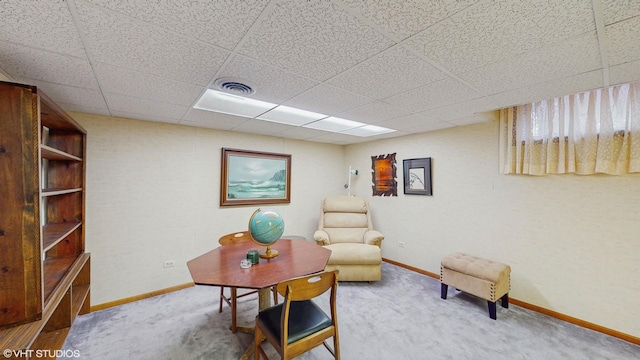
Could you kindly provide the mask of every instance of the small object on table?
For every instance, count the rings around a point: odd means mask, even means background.
[[[251,261],[252,265],[258,264],[259,260],[259,255],[258,250],[249,250],[247,253],[247,259]]]
[[[247,259],[242,259],[240,263],[241,268],[249,268],[253,265],[252,264],[251,260]]]

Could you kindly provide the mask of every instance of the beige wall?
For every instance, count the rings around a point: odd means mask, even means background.
[[[640,195],[640,176],[576,176],[570,175],[538,177],[500,175],[498,169],[498,128],[495,122],[462,127],[400,138],[370,142],[346,147],[83,114],[72,114],[88,130],[87,199],[87,250],[92,252],[92,306],[161,289],[191,281],[185,262],[214,247],[219,235],[244,228],[255,207],[219,208],[220,148],[227,147],[292,154],[292,201],[290,205],[276,207],[286,219],[286,233],[312,237],[321,198],[328,194],[343,194],[349,164],[361,172],[352,179],[352,193],[363,196],[372,203],[374,223],[387,237],[383,244],[384,257],[439,274],[439,259],[451,252],[462,251],[508,263],[513,267],[511,297],[635,336],[640,336],[640,290],[637,279],[640,272]],[[434,197],[403,195],[402,159],[433,157]],[[397,152],[399,197],[371,197],[371,156]],[[176,260],[176,268],[162,269],[164,260]],[[404,248],[398,247],[398,240],[406,243]]]
[[[88,133],[86,187],[86,250],[92,253],[92,280],[91,303],[97,305],[193,281],[186,266],[187,261],[217,246],[218,237],[224,234],[246,229],[249,217],[258,206],[219,208],[221,147],[292,154],[292,182],[291,205],[269,205],[279,211],[285,219],[285,233],[301,235],[311,238],[315,228],[321,200],[325,194],[343,191],[343,147],[339,146],[165,124],[74,113],[73,117],[86,128]],[[172,268],[163,268],[164,260],[175,260],[176,266]]]
[[[520,300],[638,337],[640,333],[640,291],[640,175],[626,176],[583,176],[565,175],[538,177],[499,174],[499,134],[497,121],[394,139],[347,146],[345,156],[346,162],[358,168],[361,173],[353,183],[355,192],[370,199],[376,226],[386,234],[382,256],[437,274],[441,258],[452,252],[461,251],[508,263],[512,268],[512,297]],[[396,152],[397,156],[399,197],[371,197],[371,156]],[[433,196],[403,195],[402,159],[433,157]],[[404,249],[398,246],[399,241],[406,243]]]

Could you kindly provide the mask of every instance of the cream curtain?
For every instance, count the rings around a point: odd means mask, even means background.
[[[503,174],[518,174],[539,175],[573,173],[582,175],[600,173],[615,175],[640,172],[640,82],[609,87],[500,110],[501,142],[501,170]]]

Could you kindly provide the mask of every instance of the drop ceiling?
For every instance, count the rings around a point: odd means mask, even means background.
[[[396,1],[353,0],[274,0],[178,1],[56,0],[42,1],[2,0],[0,4],[0,73],[10,80],[36,85],[62,106],[65,110],[343,145],[492,121],[496,109],[640,79],[640,0],[564,0],[524,1],[418,0]],[[193,109],[200,96],[221,77],[244,79],[256,89],[251,98],[396,130],[391,133],[370,137],[361,137]]]

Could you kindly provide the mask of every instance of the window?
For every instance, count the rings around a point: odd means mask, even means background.
[[[598,173],[617,174],[640,172],[640,83],[630,83],[551,99],[501,110],[501,166],[503,174],[521,174],[538,175],[567,173],[588,174]]]

